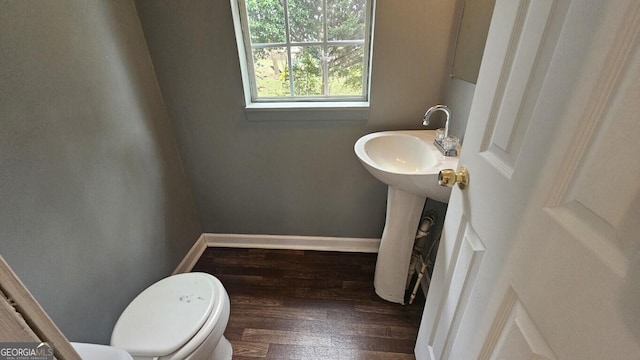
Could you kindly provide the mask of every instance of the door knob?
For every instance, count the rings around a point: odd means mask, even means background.
[[[469,178],[468,172],[466,168],[461,166],[459,167],[457,172],[452,169],[444,169],[439,172],[438,181],[439,185],[447,187],[453,187],[456,182],[461,190],[465,189],[468,184]]]

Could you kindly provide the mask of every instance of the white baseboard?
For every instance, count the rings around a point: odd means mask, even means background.
[[[381,239],[371,238],[316,237],[312,236],[270,235],[203,233],[197,240],[189,251],[174,271],[173,274],[183,273],[191,271],[207,247],[225,247],[248,248],[279,249],[328,251],[349,252],[377,253]]]
[[[180,273],[190,272],[193,268],[207,247],[204,235],[203,233],[197,240],[189,251],[185,256],[174,271],[172,275]]]
[[[350,252],[377,253],[379,248],[380,239],[370,238],[319,237],[313,236],[277,235],[232,234],[205,233],[204,236],[207,246],[212,247],[262,248],[273,249],[310,250],[327,251]]]

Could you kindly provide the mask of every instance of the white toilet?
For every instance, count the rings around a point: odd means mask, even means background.
[[[132,360],[131,356],[124,350],[109,346],[94,344],[85,343],[71,342],[71,344],[74,349],[78,354],[82,360]]]
[[[136,360],[144,359],[173,360],[189,359],[194,360],[225,360],[233,358],[231,344],[223,335],[229,318],[230,306],[228,294],[218,279],[209,274],[194,272],[174,275],[163,279],[150,286],[136,297],[127,307],[121,315],[114,328],[111,339],[111,345],[125,350]]]

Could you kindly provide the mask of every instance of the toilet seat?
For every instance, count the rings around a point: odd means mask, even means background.
[[[126,349],[133,357],[158,357],[179,355],[183,358],[194,350],[209,336],[223,313],[228,312],[228,298],[222,285],[214,276],[204,273],[186,273],[172,276],[161,280],[152,285],[136,297],[125,310],[117,321],[112,334],[111,345]]]

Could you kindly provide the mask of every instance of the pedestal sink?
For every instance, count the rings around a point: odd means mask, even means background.
[[[369,134],[358,139],[354,147],[355,152],[364,167],[377,179],[388,185],[387,209],[385,223],[377,259],[374,281],[376,293],[382,298],[389,301],[404,304],[405,285],[415,236],[426,198],[430,198],[442,202],[448,202],[451,189],[439,186],[438,177],[439,171],[448,168],[457,169],[458,157],[444,157],[433,144],[435,137],[435,130],[409,130],[407,131],[388,131]]]

